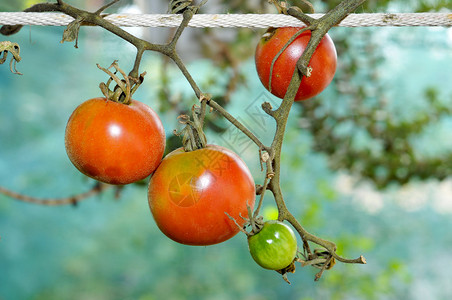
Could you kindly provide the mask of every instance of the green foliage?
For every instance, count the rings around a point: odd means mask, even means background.
[[[344,57],[343,53],[350,53],[349,59],[345,58],[335,79],[336,90],[330,89],[328,93],[321,95],[317,101],[304,101],[301,117],[307,120],[305,129],[309,130],[314,138],[314,148],[327,154],[332,168],[344,170],[370,180],[379,188],[384,188],[392,183],[405,184],[414,178],[424,180],[431,178],[443,180],[452,172],[452,157],[448,151],[433,157],[424,156],[418,144],[414,142],[425,134],[426,127],[450,119],[452,109],[446,99],[452,97],[440,94],[436,87],[420,82],[417,87],[424,87],[423,95],[413,94],[418,99],[413,99],[409,93],[403,95],[397,102],[390,96],[392,87],[403,83],[387,74],[381,66],[384,58],[381,46],[376,42],[378,34],[375,30],[363,30],[358,44],[346,37],[342,40],[339,34],[336,39],[340,57]],[[360,51],[367,51],[366,59],[350,59],[350,57],[358,56]],[[443,75],[437,74],[437,82],[441,82]],[[407,75],[403,81],[416,80]],[[373,86],[366,86],[364,82],[372,82]],[[394,103],[403,103],[399,108]],[[437,64],[443,66],[439,59]]]

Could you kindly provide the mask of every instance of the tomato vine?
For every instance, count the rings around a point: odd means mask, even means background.
[[[78,47],[78,37],[80,26],[93,25],[101,27],[133,45],[136,49],[136,55],[133,67],[126,78],[138,84],[142,82],[144,78],[139,72],[141,61],[145,51],[154,51],[163,54],[175,63],[187,80],[200,103],[200,111],[193,114],[199,117],[198,124],[203,124],[207,105],[227,120],[250,139],[258,148],[260,160],[264,170],[264,177],[263,184],[257,186],[256,193],[259,197],[254,214],[250,216],[251,222],[258,217],[265,193],[268,189],[273,195],[278,211],[278,221],[290,223],[298,233],[302,241],[302,256],[296,259],[303,265],[311,265],[321,269],[315,279],[319,279],[325,270],[331,268],[334,261],[349,263],[366,264],[363,256],[353,259],[345,258],[336,253],[337,248],[335,243],[316,236],[307,231],[288,209],[284,199],[280,181],[282,148],[287,121],[299,86],[304,77],[309,77],[309,63],[314,51],[328,31],[360,6],[366,0],[344,0],[321,18],[315,19],[302,12],[299,8],[291,6],[284,2],[282,7],[280,2],[272,1],[277,4],[280,12],[294,17],[304,22],[312,34],[305,50],[302,54],[292,75],[288,89],[279,107],[273,108],[270,103],[266,102],[262,104],[263,111],[273,118],[276,124],[276,130],[273,140],[270,145],[266,145],[248,128],[226,110],[209,95],[202,91],[188,70],[176,50],[176,46],[183,32],[192,18],[206,1],[203,1],[198,5],[185,5],[189,2],[180,2],[172,11],[183,15],[183,20],[167,44],[154,44],[137,37],[104,19],[103,11],[120,0],[115,0],[93,12],[85,11],[72,6],[61,0],[57,0],[56,3],[40,3],[25,10],[29,12],[41,12],[58,11],[73,17],[74,21],[69,24],[63,34],[63,42],[75,42],[75,47]],[[4,26],[0,29],[0,33],[7,35],[13,34],[19,31],[21,26]],[[104,95],[108,96],[116,93],[105,88],[108,84],[103,86]],[[311,250],[310,242],[322,247],[322,249]],[[279,270],[284,276],[293,269]],[[125,102],[129,101],[131,95],[127,94]],[[120,87],[122,81],[116,81]],[[189,125],[189,120],[185,119],[185,123]],[[114,80],[113,74],[109,75]]]

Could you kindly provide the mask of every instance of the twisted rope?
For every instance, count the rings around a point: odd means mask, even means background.
[[[373,27],[396,26],[435,26],[452,27],[452,13],[363,13],[359,14],[351,14],[342,21],[338,26],[347,27]],[[191,27],[204,28],[202,27],[245,28],[291,27],[297,27],[304,24],[295,18],[287,15],[277,14],[198,14],[193,17],[188,26]],[[109,14],[104,18],[117,26],[128,27],[177,27],[182,22],[182,15],[160,14]],[[59,13],[9,12],[0,12],[0,25],[28,25],[51,26],[65,26],[75,19],[67,15]],[[310,16],[318,18],[324,14],[311,14]]]

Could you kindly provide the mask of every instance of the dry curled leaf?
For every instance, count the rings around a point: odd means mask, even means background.
[[[0,59],[0,64],[3,64],[6,60],[9,52],[13,55],[12,56],[10,63],[10,68],[11,72],[15,74],[22,75],[22,73],[18,72],[16,68],[16,63],[20,61],[21,60],[20,53],[20,49],[19,44],[8,41],[4,41],[0,42],[0,57],[3,53],[3,55]]]
[[[64,31],[63,33],[63,37],[61,41],[61,43],[66,42],[71,42],[75,40],[75,48],[78,48],[78,40],[79,30],[82,24],[83,20],[82,18],[78,17],[78,18],[71,22]]]

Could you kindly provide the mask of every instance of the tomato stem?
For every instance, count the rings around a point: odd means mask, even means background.
[[[276,8],[279,14],[286,14],[289,5],[286,1],[276,0],[269,0],[269,3],[273,4]],[[300,7],[296,7],[298,10],[299,8],[301,12],[310,13],[314,13],[314,6],[307,0],[299,0],[300,4],[299,2]]]
[[[177,136],[182,136],[182,141],[183,147],[185,152],[188,152],[207,147],[207,139],[205,134],[203,131],[203,121],[204,117],[201,118],[200,116],[203,112],[205,115],[205,108],[204,111],[198,106],[194,105],[192,107],[192,113],[193,121],[191,120],[189,115],[184,114],[179,116],[178,115],[179,123],[186,125],[179,133],[176,129],[172,132]]]
[[[108,68],[104,68],[97,64],[97,67],[109,75],[110,77],[106,83],[100,83],[99,86],[102,92],[107,99],[115,102],[122,103],[128,105],[131,103],[133,94],[141,84],[144,80],[144,76],[146,75],[146,72],[140,74],[139,78],[134,78],[126,74],[118,65],[116,59]],[[112,90],[110,90],[109,86],[112,81],[116,81],[116,87]],[[121,80],[116,74],[118,72],[125,78]],[[108,69],[113,67],[117,71],[112,72]]]

